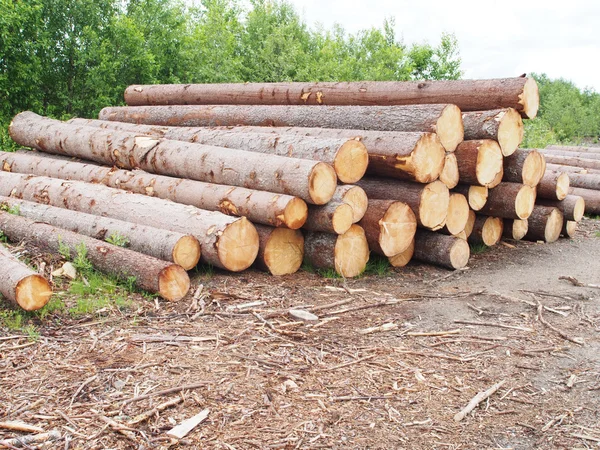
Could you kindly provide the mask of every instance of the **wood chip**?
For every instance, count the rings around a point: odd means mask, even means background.
[[[185,420],[184,421],[167,432],[168,436],[178,439],[182,439],[209,416],[210,411],[209,409],[205,409],[201,411],[201,412],[194,416]]]
[[[304,310],[294,309],[290,309],[288,315],[294,319],[303,321],[308,322],[315,322],[319,321],[319,317],[316,315]]]
[[[32,425],[27,424],[23,422],[17,421],[8,421],[4,422],[0,422],[0,429],[4,429],[32,433],[43,433],[44,429],[40,427]]]

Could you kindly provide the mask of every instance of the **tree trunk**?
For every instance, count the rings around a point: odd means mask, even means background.
[[[473,141],[464,141],[458,146],[455,152],[458,164],[460,183],[493,187],[498,175],[502,171],[503,163],[503,158],[501,150],[497,142],[490,140],[477,140]]]
[[[413,258],[415,246],[415,240],[414,237],[408,248],[404,251],[398,254],[387,258],[391,266],[397,268],[406,266],[410,261]]]
[[[579,224],[575,221],[565,220],[563,224],[563,229],[562,227],[561,234],[566,238],[570,238],[574,237],[577,231],[578,225]]]
[[[571,174],[571,173],[586,174],[592,174],[596,175],[600,174],[600,169],[593,169],[585,168],[574,166],[563,165],[551,164],[546,164],[547,170],[554,171],[560,171],[565,172]]]
[[[504,224],[502,218],[477,215],[477,216],[474,222],[472,232],[468,238],[468,243],[475,245],[479,245],[483,244],[487,246],[494,246],[501,240],[503,233],[503,228]]]
[[[240,271],[249,267],[256,258],[259,245],[256,229],[247,219],[230,217],[217,212],[210,212],[164,200],[126,192],[99,185],[80,182],[67,182],[63,180],[44,177],[36,177],[0,171],[0,195],[15,197],[87,213],[165,229],[195,236],[201,244],[202,260],[217,267],[232,271]]]
[[[439,180],[445,184],[449,188],[447,189],[452,189],[457,186],[460,180],[460,176],[459,172],[458,161],[456,156],[454,152],[447,152],[444,161],[444,165],[439,177]]]
[[[577,158],[595,160],[600,160],[600,152],[578,152],[565,150],[553,149],[546,148],[538,150],[545,155],[552,156],[559,156],[571,158]]]
[[[0,293],[9,301],[27,311],[32,311],[40,309],[47,304],[52,294],[52,290],[49,284],[45,278],[30,269],[13,255],[0,242]],[[0,218],[6,214],[2,212]]]
[[[352,223],[357,223],[363,218],[368,206],[368,198],[364,190],[360,186],[346,185],[340,185],[337,187],[331,202],[341,202],[347,204],[352,207],[353,213]]]
[[[558,208],[536,205],[531,215],[528,220],[528,231],[524,239],[531,241],[537,241],[542,240],[548,243],[555,242],[559,238],[563,228],[563,215]]]
[[[198,264],[201,254],[200,244],[194,236],[119,220],[78,212],[8,197],[0,196],[0,205],[4,204],[13,207],[17,207],[20,215],[29,219],[44,223],[97,239],[102,241],[116,238],[124,240],[124,246],[134,251],[159,259],[177,264],[189,271]]]
[[[305,249],[304,258],[307,263],[318,269],[333,269],[340,275],[347,278],[356,276],[363,272],[369,259],[369,249],[364,230],[360,226],[355,224],[343,235],[336,235],[327,233],[311,232],[306,233],[305,240]]]
[[[472,233],[473,231],[477,215],[472,209],[470,212],[469,210],[469,217],[467,223],[463,232],[456,236],[461,238],[462,239],[467,240]]]
[[[467,265],[470,255],[470,250],[469,245],[465,240],[425,230],[418,230],[415,236],[415,248],[413,258],[420,261],[440,266],[451,269],[460,269]]]
[[[556,150],[576,152],[595,153],[600,153],[600,147],[596,146],[587,147],[579,146],[572,146],[552,145],[548,145],[545,149],[552,150]]]
[[[587,189],[600,190],[600,174],[584,174],[568,173],[570,186]]]
[[[528,220],[514,219],[504,219],[503,238],[510,239],[518,241],[523,239],[527,233],[528,229]]]
[[[220,106],[159,106],[113,107],[103,108],[98,119],[142,124],[201,127],[212,126],[244,126],[311,127],[373,130],[377,131],[430,132],[436,133],[445,149],[451,152],[463,139],[463,127],[460,109],[452,104],[437,104],[433,105],[387,106],[326,106],[319,108],[308,106],[267,105],[245,106],[226,105]]]
[[[418,225],[429,229],[436,230],[440,229],[444,226],[449,202],[449,192],[447,187],[440,181],[436,181],[425,185],[421,184],[388,179],[365,178],[357,184],[364,189],[369,199],[395,200],[407,203],[415,213]]]
[[[567,173],[560,172],[546,171],[542,179],[537,187],[537,197],[553,200],[563,200],[568,195],[570,184],[570,179]]]
[[[466,197],[468,201],[470,207],[473,211],[477,211],[481,210],[487,201],[489,188],[482,186],[477,186],[473,185],[459,184],[454,189],[454,191],[460,193]]]
[[[7,237],[13,241],[25,240],[40,248],[57,253],[65,247],[69,249],[70,254],[74,256],[81,251],[81,246],[85,246],[86,257],[94,267],[103,272],[114,275],[124,280],[134,277],[136,286],[147,291],[158,294],[167,300],[174,301],[182,299],[187,293],[190,287],[190,282],[187,272],[178,265],[126,249],[92,238],[23,217],[13,215],[0,211],[0,228]]]
[[[301,230],[295,230],[258,225],[257,229],[260,241],[260,249],[256,261],[256,265],[260,268],[276,276],[292,274],[298,271],[302,264],[304,253],[304,238]]]
[[[0,152],[0,169],[11,172],[103,184],[110,187],[169,200],[210,211],[215,211],[234,216],[244,216],[253,222],[279,227],[300,228],[307,219],[307,204],[299,198],[283,194],[277,194],[238,187],[215,184],[151,174],[143,171],[129,171],[72,161],[41,153],[27,151],[14,153],[8,152]]]
[[[541,180],[545,172],[546,167],[543,155],[536,150],[524,149],[518,149],[516,152],[504,159],[504,176],[502,180],[517,183],[521,183],[529,186],[536,187]]]
[[[569,193],[573,195],[582,197],[585,202],[585,214],[593,214],[600,215],[600,191],[593,190],[580,188],[570,188]]]
[[[473,140],[490,139],[498,142],[504,156],[512,155],[521,143],[523,139],[524,133],[523,121],[520,114],[513,108],[468,112],[463,113],[464,133],[464,140]]]
[[[442,229],[445,234],[456,235],[465,230],[469,217],[469,210],[470,210],[468,202],[465,196],[459,193],[450,192],[450,197],[446,221],[443,229]]]
[[[337,178],[332,167],[325,163],[249,152],[170,140],[161,140],[132,133],[72,125],[39,116],[29,111],[16,116],[10,126],[10,135],[17,143],[51,153],[78,157],[123,168],[140,168],[149,172],[213,183],[244,187],[297,196],[313,204],[324,204],[330,200],[337,184]]]
[[[513,107],[526,117],[532,118],[536,115],[539,103],[538,86],[533,78],[513,78],[478,80],[398,81],[320,82],[316,83],[296,82],[269,83],[166,85],[132,85],[125,90],[125,100],[128,105],[234,104],[241,105],[255,104],[330,105],[397,105],[455,103],[464,111],[474,111]]]
[[[593,159],[554,155],[548,154],[544,154],[546,162],[551,164],[560,165],[575,166],[588,169],[600,170],[600,160]]]
[[[531,213],[535,203],[536,197],[536,192],[535,188],[517,183],[503,182],[495,188],[489,190],[487,202],[479,212],[484,215],[512,219],[527,219]]]
[[[307,230],[337,234],[343,234],[350,228],[353,223],[353,210],[351,206],[345,203],[332,201],[327,204],[322,206],[318,206],[310,205],[308,212],[308,218],[303,228]]]
[[[586,204],[584,198],[576,195],[567,195],[563,200],[557,201],[559,200],[538,199],[536,203],[543,206],[558,208],[561,212],[566,220],[578,222],[582,219],[586,208]]]
[[[370,200],[365,215],[359,224],[364,230],[370,250],[381,255],[390,257],[402,252],[407,249],[413,239],[417,227],[417,223],[415,215],[410,206],[403,202],[392,200]]]

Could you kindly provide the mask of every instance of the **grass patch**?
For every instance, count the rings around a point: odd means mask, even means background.
[[[481,254],[486,252],[487,250],[488,252],[489,247],[484,244],[471,244],[470,247],[470,251],[471,255]]]
[[[331,268],[327,269],[318,269],[316,272],[318,275],[324,278],[331,279],[342,279],[343,277],[336,272],[334,268]]]
[[[303,262],[301,266],[301,270],[305,272],[313,274],[316,273],[316,270],[314,266],[308,262]]]
[[[600,231],[596,231],[595,233],[595,237],[596,237],[600,238]]]
[[[128,247],[130,243],[129,239],[122,235],[118,233],[112,233],[109,237],[105,239],[107,243],[117,246],[122,247]]]
[[[389,262],[388,258],[381,255],[371,253],[370,259],[367,263],[365,270],[362,272],[361,276],[375,276],[382,277],[387,275],[391,273],[392,268]]]

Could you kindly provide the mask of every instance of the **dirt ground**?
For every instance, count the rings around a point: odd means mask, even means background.
[[[345,282],[305,272],[277,279],[252,270],[234,275],[217,272],[194,277],[194,295],[176,304],[135,299],[132,310],[110,308],[76,321],[64,315],[51,316],[39,325],[40,339],[34,342],[0,327],[0,421],[17,420],[61,433],[61,439],[40,448],[73,449],[182,448],[215,449],[534,449],[598,448],[600,441],[600,289],[575,286],[558,277],[573,276],[583,283],[600,284],[600,221],[586,219],[577,238],[548,245],[522,242],[503,245],[473,256],[468,270],[453,272],[417,264],[379,276],[371,276]],[[177,444],[166,435],[173,426],[207,408],[208,417]],[[460,422],[453,419],[476,394],[498,383],[504,383]],[[319,321],[302,322],[287,315],[290,307],[314,311]],[[24,434],[0,429],[0,440]],[[147,393],[150,397],[130,401]],[[172,387],[180,390],[161,394]]]

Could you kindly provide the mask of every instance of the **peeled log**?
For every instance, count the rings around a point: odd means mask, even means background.
[[[415,236],[415,249],[413,259],[451,269],[460,269],[467,265],[470,255],[470,251],[469,244],[464,240],[453,236],[449,236],[425,230],[418,230]]]
[[[600,215],[600,191],[587,189],[577,188],[570,188],[570,194],[578,196],[584,198],[585,204],[585,214],[593,214]]]
[[[14,118],[9,128],[12,139],[19,144],[50,153],[77,157],[123,168],[140,168],[149,172],[213,183],[237,186],[297,196],[310,203],[325,204],[330,200],[337,185],[337,178],[332,167],[325,163],[243,151],[163,139],[158,139],[134,133],[68,124],[24,111]]]
[[[541,153],[536,150],[522,149],[518,149],[516,152],[504,159],[504,175],[503,180],[511,182],[520,183],[534,187],[538,185],[544,175],[546,167],[544,157]]]
[[[283,228],[275,228],[261,225],[257,225],[256,228],[258,232],[260,241],[260,246],[257,258],[255,264],[260,268],[276,276],[292,274],[298,271],[301,266],[304,255],[304,238],[301,230],[294,230]]]
[[[406,266],[410,261],[413,258],[415,246],[415,242],[414,237],[408,248],[402,252],[398,254],[387,258],[391,266],[397,268]]]
[[[449,189],[440,181],[436,181],[425,185],[421,184],[389,179],[364,178],[357,184],[364,189],[369,199],[395,200],[407,203],[415,213],[418,225],[429,229],[436,230],[440,229],[444,226],[449,202]]]
[[[475,245],[482,244],[489,246],[494,246],[501,240],[503,233],[503,219],[498,217],[490,217],[477,215],[473,227],[472,232],[468,238],[468,242]]]
[[[331,202],[341,202],[347,204],[352,207],[353,215],[352,222],[355,223],[359,222],[363,217],[368,206],[368,198],[365,192],[361,187],[352,185],[340,185],[337,187]]]
[[[564,165],[550,164],[546,164],[547,170],[565,172],[571,174],[571,173],[588,174],[600,174],[600,169],[592,169],[573,166]]]
[[[459,234],[460,232],[464,231],[468,221],[470,208],[467,200],[465,196],[459,193],[450,193],[450,197],[446,221],[444,229],[448,234],[453,235]]]
[[[566,173],[549,171],[547,170],[537,187],[537,197],[553,200],[563,200],[568,195],[570,184],[569,175]]]
[[[504,182],[495,188],[489,190],[487,202],[479,212],[484,215],[512,219],[527,219],[533,209],[536,198],[536,189],[532,187],[516,183]]]
[[[499,173],[501,173],[503,165],[503,156],[500,148],[497,142],[490,140],[463,141],[457,148],[455,153],[458,163],[459,175],[461,183],[493,187]]]
[[[13,255],[0,242],[0,293],[9,301],[27,311],[32,311],[40,309],[47,304],[52,294],[52,290],[49,284],[45,278],[33,271]],[[1,212],[0,218],[6,213]]]
[[[345,203],[339,202],[330,202],[325,205],[319,206],[312,205],[309,207],[307,220],[303,227],[305,230],[324,232],[338,234],[343,234],[350,228],[353,223],[353,210],[351,206]]]
[[[236,272],[248,268],[256,258],[259,245],[256,229],[246,218],[236,218],[164,200],[126,192],[100,185],[42,177],[37,177],[5,172],[0,172],[0,195],[9,196],[100,216],[104,216],[192,235],[198,239],[201,245],[202,260],[217,267]]]
[[[569,173],[569,185],[573,187],[583,188],[587,189],[600,190],[600,174],[583,174]]]
[[[596,153],[600,153],[600,147],[596,146],[589,147],[577,146],[572,146],[552,145],[548,145],[545,149],[554,150],[558,150],[576,152]]]
[[[414,237],[417,226],[416,217],[410,206],[403,202],[392,200],[370,200],[367,210],[365,215],[359,224],[364,230],[370,250],[381,255],[390,257],[402,252],[408,248]]]
[[[463,139],[463,127],[460,109],[452,104],[432,104],[428,105],[394,106],[327,106],[316,108],[310,106],[264,105],[237,106],[233,105],[205,106],[158,106],[112,107],[104,108],[99,115],[99,119],[122,122],[153,125],[202,127],[223,126],[243,126],[312,127],[344,129],[364,129],[380,131],[431,132],[436,133],[445,149],[451,152]]]
[[[59,253],[60,249],[67,247],[72,255],[76,255],[78,246],[85,245],[86,251],[86,256],[95,268],[103,272],[115,275],[119,278],[126,280],[134,276],[136,286],[147,291],[158,294],[167,300],[176,301],[184,297],[190,288],[190,282],[187,272],[178,265],[155,258],[69,231],[23,217],[10,214],[0,211],[0,228],[9,239],[15,241],[27,241],[40,248],[49,250],[55,253]]]
[[[454,189],[454,191],[460,193],[466,197],[468,201],[470,208],[474,211],[478,211],[484,206],[487,201],[489,189],[485,186],[467,185],[457,185]]]
[[[0,196],[0,205],[4,204],[10,207],[18,207],[19,215],[35,221],[45,223],[103,241],[113,236],[119,236],[125,238],[129,249],[161,260],[173,262],[186,270],[190,270],[198,264],[201,254],[200,244],[194,236],[119,220],[84,213],[12,198]]]
[[[578,152],[561,150],[557,149],[552,149],[547,148],[538,150],[545,155],[554,156],[560,156],[572,158],[578,158],[596,160],[600,160],[600,152]]]
[[[565,220],[563,224],[563,229],[562,227],[561,233],[564,237],[569,238],[573,238],[576,233],[578,227],[578,223],[574,221],[566,220]]]
[[[494,110],[467,112],[463,113],[464,133],[464,140],[471,140],[490,139],[498,142],[504,156],[512,155],[521,143],[524,136],[524,131],[523,122],[520,114],[512,108]]]
[[[528,220],[528,231],[524,239],[531,241],[543,240],[548,243],[555,242],[559,238],[563,228],[563,215],[558,208],[536,205],[531,215]]]
[[[456,103],[463,111],[478,111],[510,107],[514,108],[526,117],[531,118],[535,117],[539,104],[539,97],[537,84],[533,78],[516,77],[512,78],[480,80],[392,81],[330,82],[307,83],[301,82],[224,84],[136,85],[129,86],[125,92],[125,100],[128,105],[139,105],[234,104],[238,105],[259,104],[333,105],[401,105],[443,103]]]
[[[447,152],[444,161],[444,165],[439,177],[439,180],[445,184],[449,188],[447,189],[452,189],[457,186],[460,180],[460,176],[459,172],[458,161],[456,156],[454,152]]]
[[[579,158],[575,157],[563,156],[548,154],[544,154],[546,162],[551,164],[562,165],[575,166],[590,169],[600,170],[600,160],[585,158]]]
[[[517,240],[522,240],[527,233],[528,229],[528,220],[526,219],[523,220],[519,219],[504,219],[503,237],[508,239]]]
[[[344,277],[353,277],[358,275],[363,272],[369,259],[369,248],[364,230],[358,225],[353,225],[344,235],[336,235],[327,233],[311,232],[306,233],[305,240],[305,250],[304,257],[306,262],[318,269],[333,269],[340,275]]]
[[[584,198],[576,195],[568,195],[562,200],[537,199],[536,203],[543,206],[558,208],[561,212],[566,220],[578,222],[582,219],[586,208],[586,204]]]

